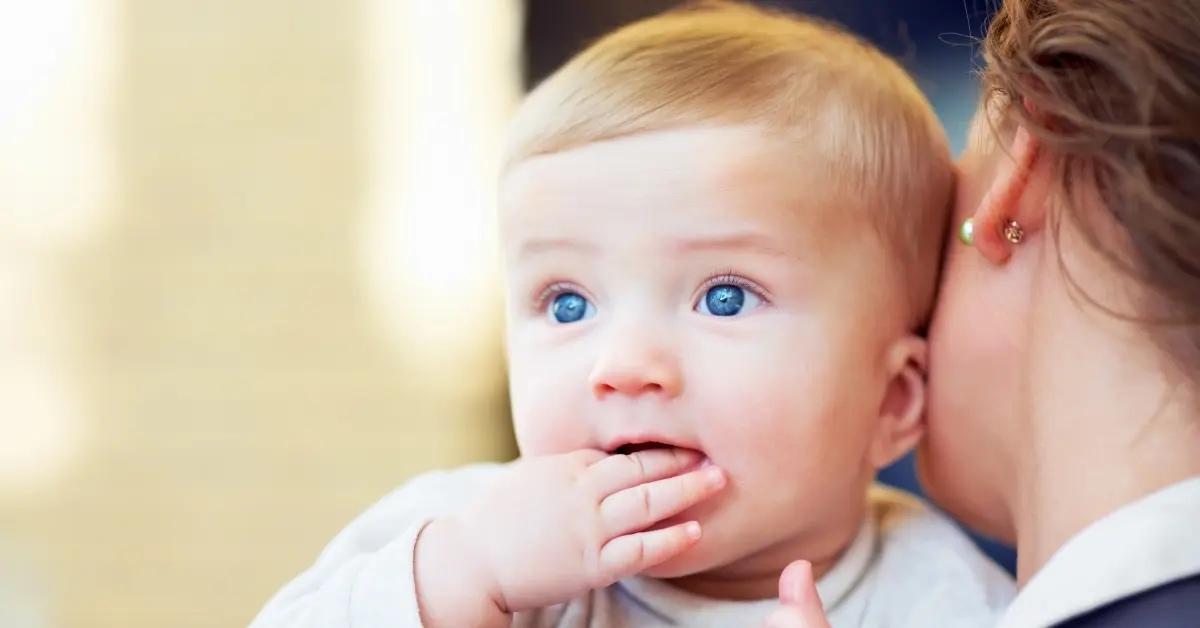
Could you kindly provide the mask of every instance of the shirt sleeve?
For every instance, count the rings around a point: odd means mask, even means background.
[[[251,624],[251,628],[330,628],[421,627],[414,575],[414,553],[419,533],[430,520],[453,510],[499,469],[493,465],[483,465],[452,472],[429,474],[418,478],[382,499],[340,532],[321,553],[315,564],[281,589],[265,606]]]

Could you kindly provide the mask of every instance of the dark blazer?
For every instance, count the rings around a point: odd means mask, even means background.
[[[1056,628],[1200,628],[1200,574],[1195,574],[1118,600],[1056,625]]]

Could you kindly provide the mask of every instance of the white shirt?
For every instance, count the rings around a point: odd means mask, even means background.
[[[1200,572],[1200,476],[1167,487],[1129,504],[1094,522],[1067,541],[1027,583],[1003,617],[1000,628],[1027,628],[1049,626],[1123,598]]]
[[[870,491],[868,515],[852,544],[817,586],[833,627],[915,628],[993,626],[1015,592],[1010,578],[984,556],[956,526],[911,495],[877,486]],[[498,465],[477,465],[454,471],[423,475],[384,498],[341,532],[310,568],[276,594],[251,625],[256,628],[305,626],[370,628],[376,626],[421,627],[413,575],[415,543],[423,525],[465,503],[503,467]],[[778,604],[776,599],[749,601],[714,600],[690,594],[659,580],[634,577],[559,605],[515,614],[512,625],[520,627],[760,626]]]

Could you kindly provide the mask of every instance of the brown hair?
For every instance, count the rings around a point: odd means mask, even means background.
[[[1006,123],[1017,122],[1041,142],[1044,154],[1051,161],[1063,212],[1111,262],[1149,289],[1150,299],[1135,316],[1148,325],[1170,358],[1196,381],[1200,370],[1200,0],[1006,0],[992,21],[983,46],[988,64],[983,76],[989,106],[996,105]],[[1099,198],[1103,216],[1084,216],[1081,196]],[[1119,242],[1104,236],[1104,225],[1119,225]]]
[[[953,171],[945,136],[928,102],[904,70],[880,51],[839,28],[818,21],[729,2],[705,2],[636,22],[604,37],[568,62],[529,95],[515,116],[504,161],[506,168],[532,156],[562,151],[592,142],[656,130],[707,125],[762,125],[781,137],[796,139],[797,153],[821,155],[824,169],[819,176],[846,191],[847,207],[860,206],[892,256],[912,325],[924,322],[933,298],[941,239],[944,235],[953,182]]]

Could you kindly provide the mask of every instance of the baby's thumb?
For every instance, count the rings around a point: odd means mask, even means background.
[[[782,607],[771,615],[767,623],[769,628],[829,628],[813,577],[811,564],[806,561],[795,561],[786,567],[780,578],[779,591]]]

